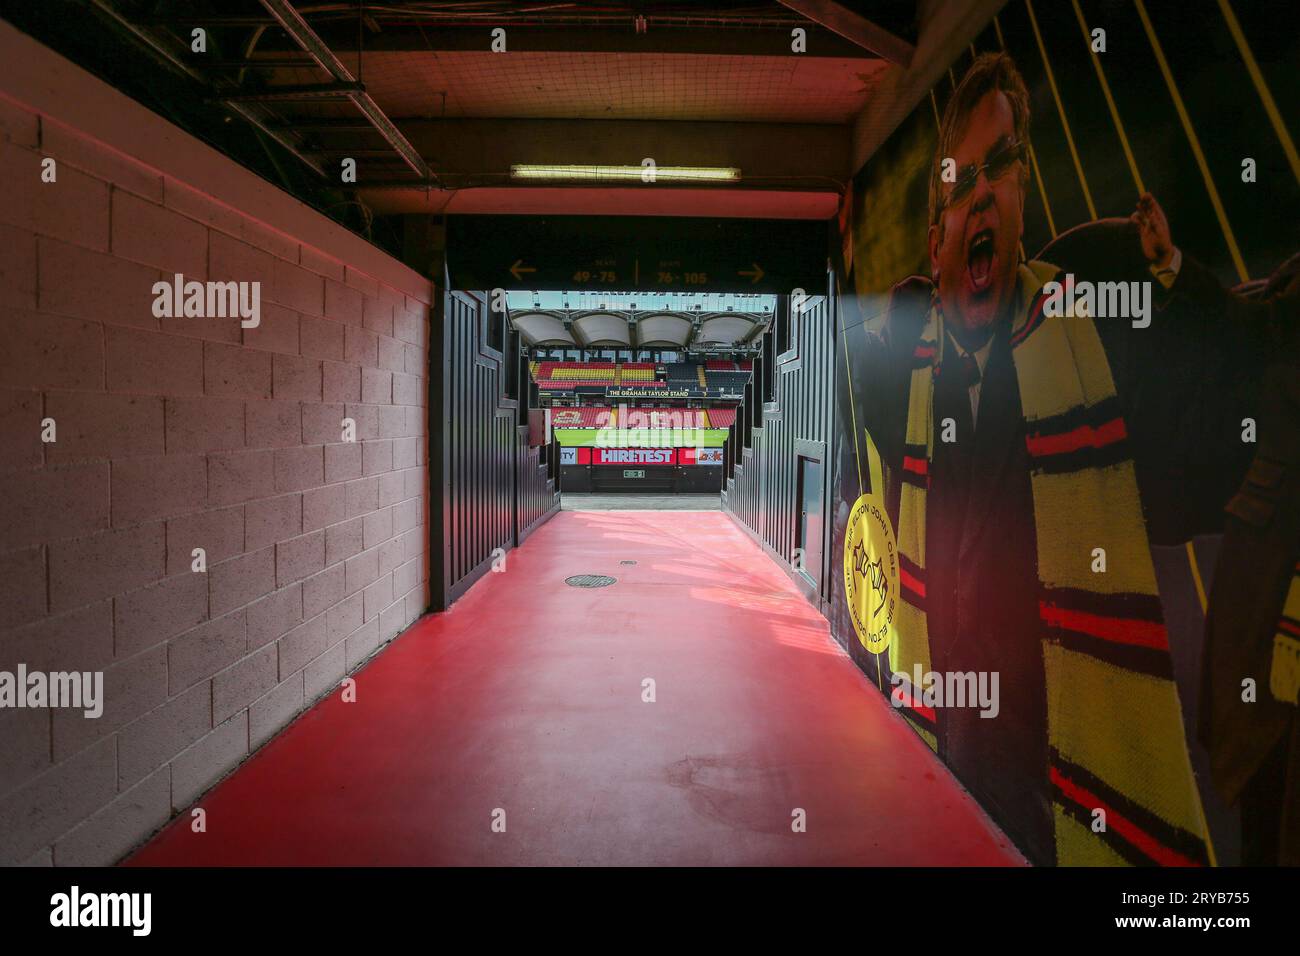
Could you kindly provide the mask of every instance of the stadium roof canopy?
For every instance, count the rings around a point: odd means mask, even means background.
[[[619,294],[615,293],[513,292],[507,294],[507,308],[512,324],[529,347],[728,349],[743,349],[755,344],[772,319],[776,297],[769,295],[650,293]]]

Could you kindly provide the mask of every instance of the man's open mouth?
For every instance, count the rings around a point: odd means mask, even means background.
[[[991,278],[994,255],[994,234],[992,229],[985,229],[976,233],[969,242],[968,271],[972,288],[978,292],[987,288]]]

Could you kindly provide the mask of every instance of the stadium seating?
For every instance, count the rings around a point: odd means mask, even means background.
[[[705,410],[684,408],[629,408],[620,423],[622,427],[655,429],[664,428],[698,428],[709,427]]]
[[[621,384],[641,387],[659,384],[656,380],[655,370],[656,366],[652,363],[629,363],[620,365],[617,376]]]
[[[553,428],[602,428],[615,426],[618,412],[615,408],[595,406],[584,406],[586,407],[553,409],[551,419]]]
[[[536,374],[537,380],[544,380],[553,382],[566,381],[587,385],[617,385],[617,366],[613,363],[547,362],[541,362]]]
[[[669,363],[661,366],[651,363],[573,362],[542,361],[530,363],[530,370],[539,388],[546,390],[594,389],[616,387],[643,389],[663,388],[686,392],[692,396],[705,397],[707,390],[724,389],[730,392],[741,391],[752,375],[752,361],[737,362],[729,360],[710,359],[703,362]],[[660,367],[664,370],[662,378],[656,372]]]
[[[614,427],[632,429],[728,428],[736,421],[735,407],[705,409],[672,407],[634,407],[623,410],[608,406],[559,407],[552,410],[552,427],[557,428],[601,428]]]
[[[733,370],[705,370],[705,379],[709,388],[725,388],[731,390],[738,390],[743,389],[750,379],[753,372]]]
[[[694,363],[673,363],[666,366],[666,380],[670,388],[689,388],[698,386],[698,366]]]

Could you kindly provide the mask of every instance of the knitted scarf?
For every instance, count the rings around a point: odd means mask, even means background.
[[[1042,621],[1050,765],[1044,769],[1051,786],[1057,861],[1061,865],[1201,865],[1212,862],[1209,839],[1187,749],[1165,626],[1126,431],[1108,362],[1091,317],[1045,317],[1043,285],[1057,274],[1055,266],[1031,261],[1019,266],[1011,344],[1027,435],[1037,549],[1038,609]],[[933,378],[943,359],[943,317],[933,306],[913,354],[899,511],[900,605],[888,663],[897,677],[931,670],[926,608],[926,500],[934,445]],[[935,712],[921,705],[921,689],[905,685],[900,695],[904,714],[932,748],[937,748]],[[1104,549],[1105,572],[1095,573],[1096,548]]]
[[[1297,563],[1284,601],[1282,614],[1277,624],[1271,661],[1270,680],[1270,692],[1277,701],[1294,705],[1300,702],[1300,563]]]

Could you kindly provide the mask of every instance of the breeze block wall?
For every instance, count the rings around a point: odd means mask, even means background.
[[[0,85],[0,172],[7,187],[0,220],[0,670],[103,671],[105,706],[98,720],[67,709],[0,709],[0,864],[111,864],[179,812],[414,621],[428,607],[427,429],[430,282],[45,50],[60,101],[116,110],[116,128],[139,141],[157,166],[32,107]],[[155,318],[153,283],[184,278],[261,283],[261,325],[243,329],[238,318]],[[192,571],[194,548],[206,551],[206,571]],[[41,181],[45,159],[54,159],[55,182]],[[343,441],[343,419],[355,421],[355,441]],[[41,439],[52,419],[55,441]]]

